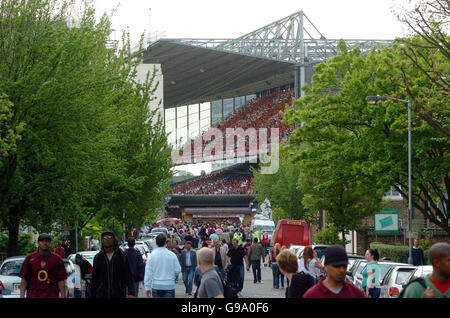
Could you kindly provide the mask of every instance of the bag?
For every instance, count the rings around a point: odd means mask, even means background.
[[[400,293],[398,298],[403,298],[404,296],[405,291],[409,285],[416,282],[420,283],[421,286],[425,289],[427,288],[424,278],[420,277],[411,281],[405,286],[403,288],[401,292]]]
[[[231,284],[226,281],[222,280],[222,284],[224,292],[224,298],[238,298],[237,292],[236,291]]]

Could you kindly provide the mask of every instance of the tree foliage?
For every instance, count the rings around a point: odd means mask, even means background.
[[[450,114],[450,109],[448,101],[450,97],[449,85],[450,81],[450,36],[448,32],[450,28],[450,0],[417,0],[412,2],[414,8],[401,11],[397,13],[398,19],[408,27],[410,37],[399,40],[402,44],[400,51],[405,58],[404,63],[400,66],[401,72],[397,76],[393,77],[399,85],[403,86],[412,102],[412,106],[416,114],[438,132],[450,140],[450,123],[448,119]],[[419,78],[425,77],[430,85],[421,85],[417,81],[418,72],[422,73]]]
[[[95,217],[121,220],[124,210],[132,220],[139,220],[160,204],[166,191],[170,167],[170,153],[162,123],[147,107],[157,84],[151,74],[143,84],[135,81],[137,65],[141,62],[141,56],[125,57],[125,51],[130,52],[129,35],[124,34],[122,46],[107,47],[106,41],[111,32],[109,18],[105,15],[96,23],[92,3],[84,1],[84,8],[75,19],[71,14],[75,2],[52,0],[4,0],[0,6],[0,48],[0,92],[6,93],[14,105],[11,127],[16,128],[25,125],[15,153],[2,160],[0,166],[0,220],[8,227],[10,240],[8,254],[14,255],[19,225],[23,223],[33,226],[39,231],[50,231],[63,222],[68,222],[71,230],[83,227]]]
[[[316,66],[311,88],[305,85],[306,96],[296,101],[286,112],[290,124],[303,123],[289,139],[289,144],[296,147],[306,144],[311,147],[296,154],[302,170],[300,185],[305,194],[303,202],[307,208],[324,209],[330,213],[331,220],[338,228],[355,229],[363,218],[380,210],[384,204],[381,200],[383,194],[393,185],[407,199],[407,148],[407,105],[390,101],[374,105],[366,104],[365,97],[371,95],[385,95],[405,99],[407,92],[393,77],[402,73],[402,67],[407,63],[401,53],[401,46],[396,44],[391,48],[374,49],[365,57],[358,48],[349,51],[342,40],[339,44],[339,54],[328,61]],[[450,163],[448,159],[448,140],[431,127],[426,121],[414,116],[412,132],[413,147],[413,204],[431,221],[448,231],[448,199]],[[432,93],[433,83],[424,73],[416,72],[415,86],[410,89],[428,87]],[[433,110],[440,114],[439,104],[448,103],[438,92],[423,99],[431,101],[430,106],[437,105]]]
[[[17,147],[17,142],[21,137],[20,133],[23,131],[24,126],[23,122],[13,127],[11,121],[13,117],[13,104],[9,101],[7,96],[4,94],[0,96],[0,159],[5,158],[14,153]]]
[[[287,148],[281,147],[280,150],[279,161],[280,159],[279,170],[274,174],[263,174],[260,170],[252,169],[253,175],[252,186],[256,194],[256,200],[261,204],[267,198],[270,202],[272,210],[277,211],[278,218],[288,218],[300,220],[310,219],[310,216],[305,209],[302,203],[303,194],[297,187],[298,179],[300,171],[298,165],[290,160],[289,152]]]

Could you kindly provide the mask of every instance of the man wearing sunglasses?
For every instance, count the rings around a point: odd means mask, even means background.
[[[111,230],[107,230],[102,233],[101,238],[102,247],[99,253],[95,255],[93,266],[91,298],[135,298],[137,295],[137,291],[134,285],[130,268],[126,254],[120,248],[115,233]]]

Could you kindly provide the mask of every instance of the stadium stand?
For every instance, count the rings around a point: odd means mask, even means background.
[[[267,134],[270,143],[271,128],[279,128],[279,140],[283,143],[293,131],[293,127],[286,125],[281,122],[282,118],[279,112],[284,110],[287,104],[291,105],[295,92],[291,89],[282,89],[271,93],[267,93],[258,98],[255,98],[240,108],[235,112],[230,114],[223,120],[211,128],[218,128],[222,133],[222,138],[226,139],[226,128],[241,128],[245,130],[251,128],[258,130],[260,128],[268,128]],[[191,147],[191,154],[193,160],[195,155],[203,154],[205,147],[213,141],[204,139],[209,139],[205,136],[212,131],[207,129],[201,136],[195,138],[202,138],[201,142],[202,148],[194,151],[195,141],[191,140],[187,142]],[[249,141],[246,139],[245,148],[246,156],[248,156],[249,148]],[[226,150],[226,143],[222,142],[224,153]],[[237,153],[237,143],[234,146],[235,153]],[[212,155],[216,155],[213,149]]]

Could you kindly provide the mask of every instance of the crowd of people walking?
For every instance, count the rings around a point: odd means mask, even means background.
[[[362,273],[361,289],[346,281],[347,267],[350,261],[343,246],[337,245],[330,246],[325,250],[323,265],[318,259],[313,249],[309,246],[305,247],[300,259],[286,247],[276,243],[268,250],[261,244],[266,238],[265,233],[257,230],[251,233],[249,229],[237,222],[196,223],[198,224],[183,223],[176,227],[169,227],[167,236],[163,232],[156,237],[156,246],[144,264],[139,252],[134,249],[135,237],[128,238],[128,249],[122,250],[119,246],[119,242],[113,230],[103,230],[100,240],[100,249],[93,260],[92,279],[88,296],[92,298],[131,298],[138,297],[141,283],[148,298],[175,298],[175,287],[181,272],[186,297],[211,298],[230,297],[229,288],[239,297],[243,297],[244,279],[246,271],[253,275],[253,284],[262,284],[261,264],[269,265],[273,274],[272,289],[285,289],[286,298],[378,298],[380,294],[380,267],[378,263],[380,256],[376,249],[368,249],[365,254],[367,264]],[[38,239],[38,251],[27,256],[19,275],[22,279],[21,286],[21,297],[65,297],[64,280],[68,278],[61,258],[58,254],[59,245],[53,253],[50,249],[51,235],[41,234]],[[415,281],[407,286],[402,293],[402,297],[425,298],[441,298],[450,296],[450,244],[441,242],[433,245],[429,253],[429,260],[433,268],[432,274],[419,281]],[[325,273],[324,277],[317,277],[317,271]]]

